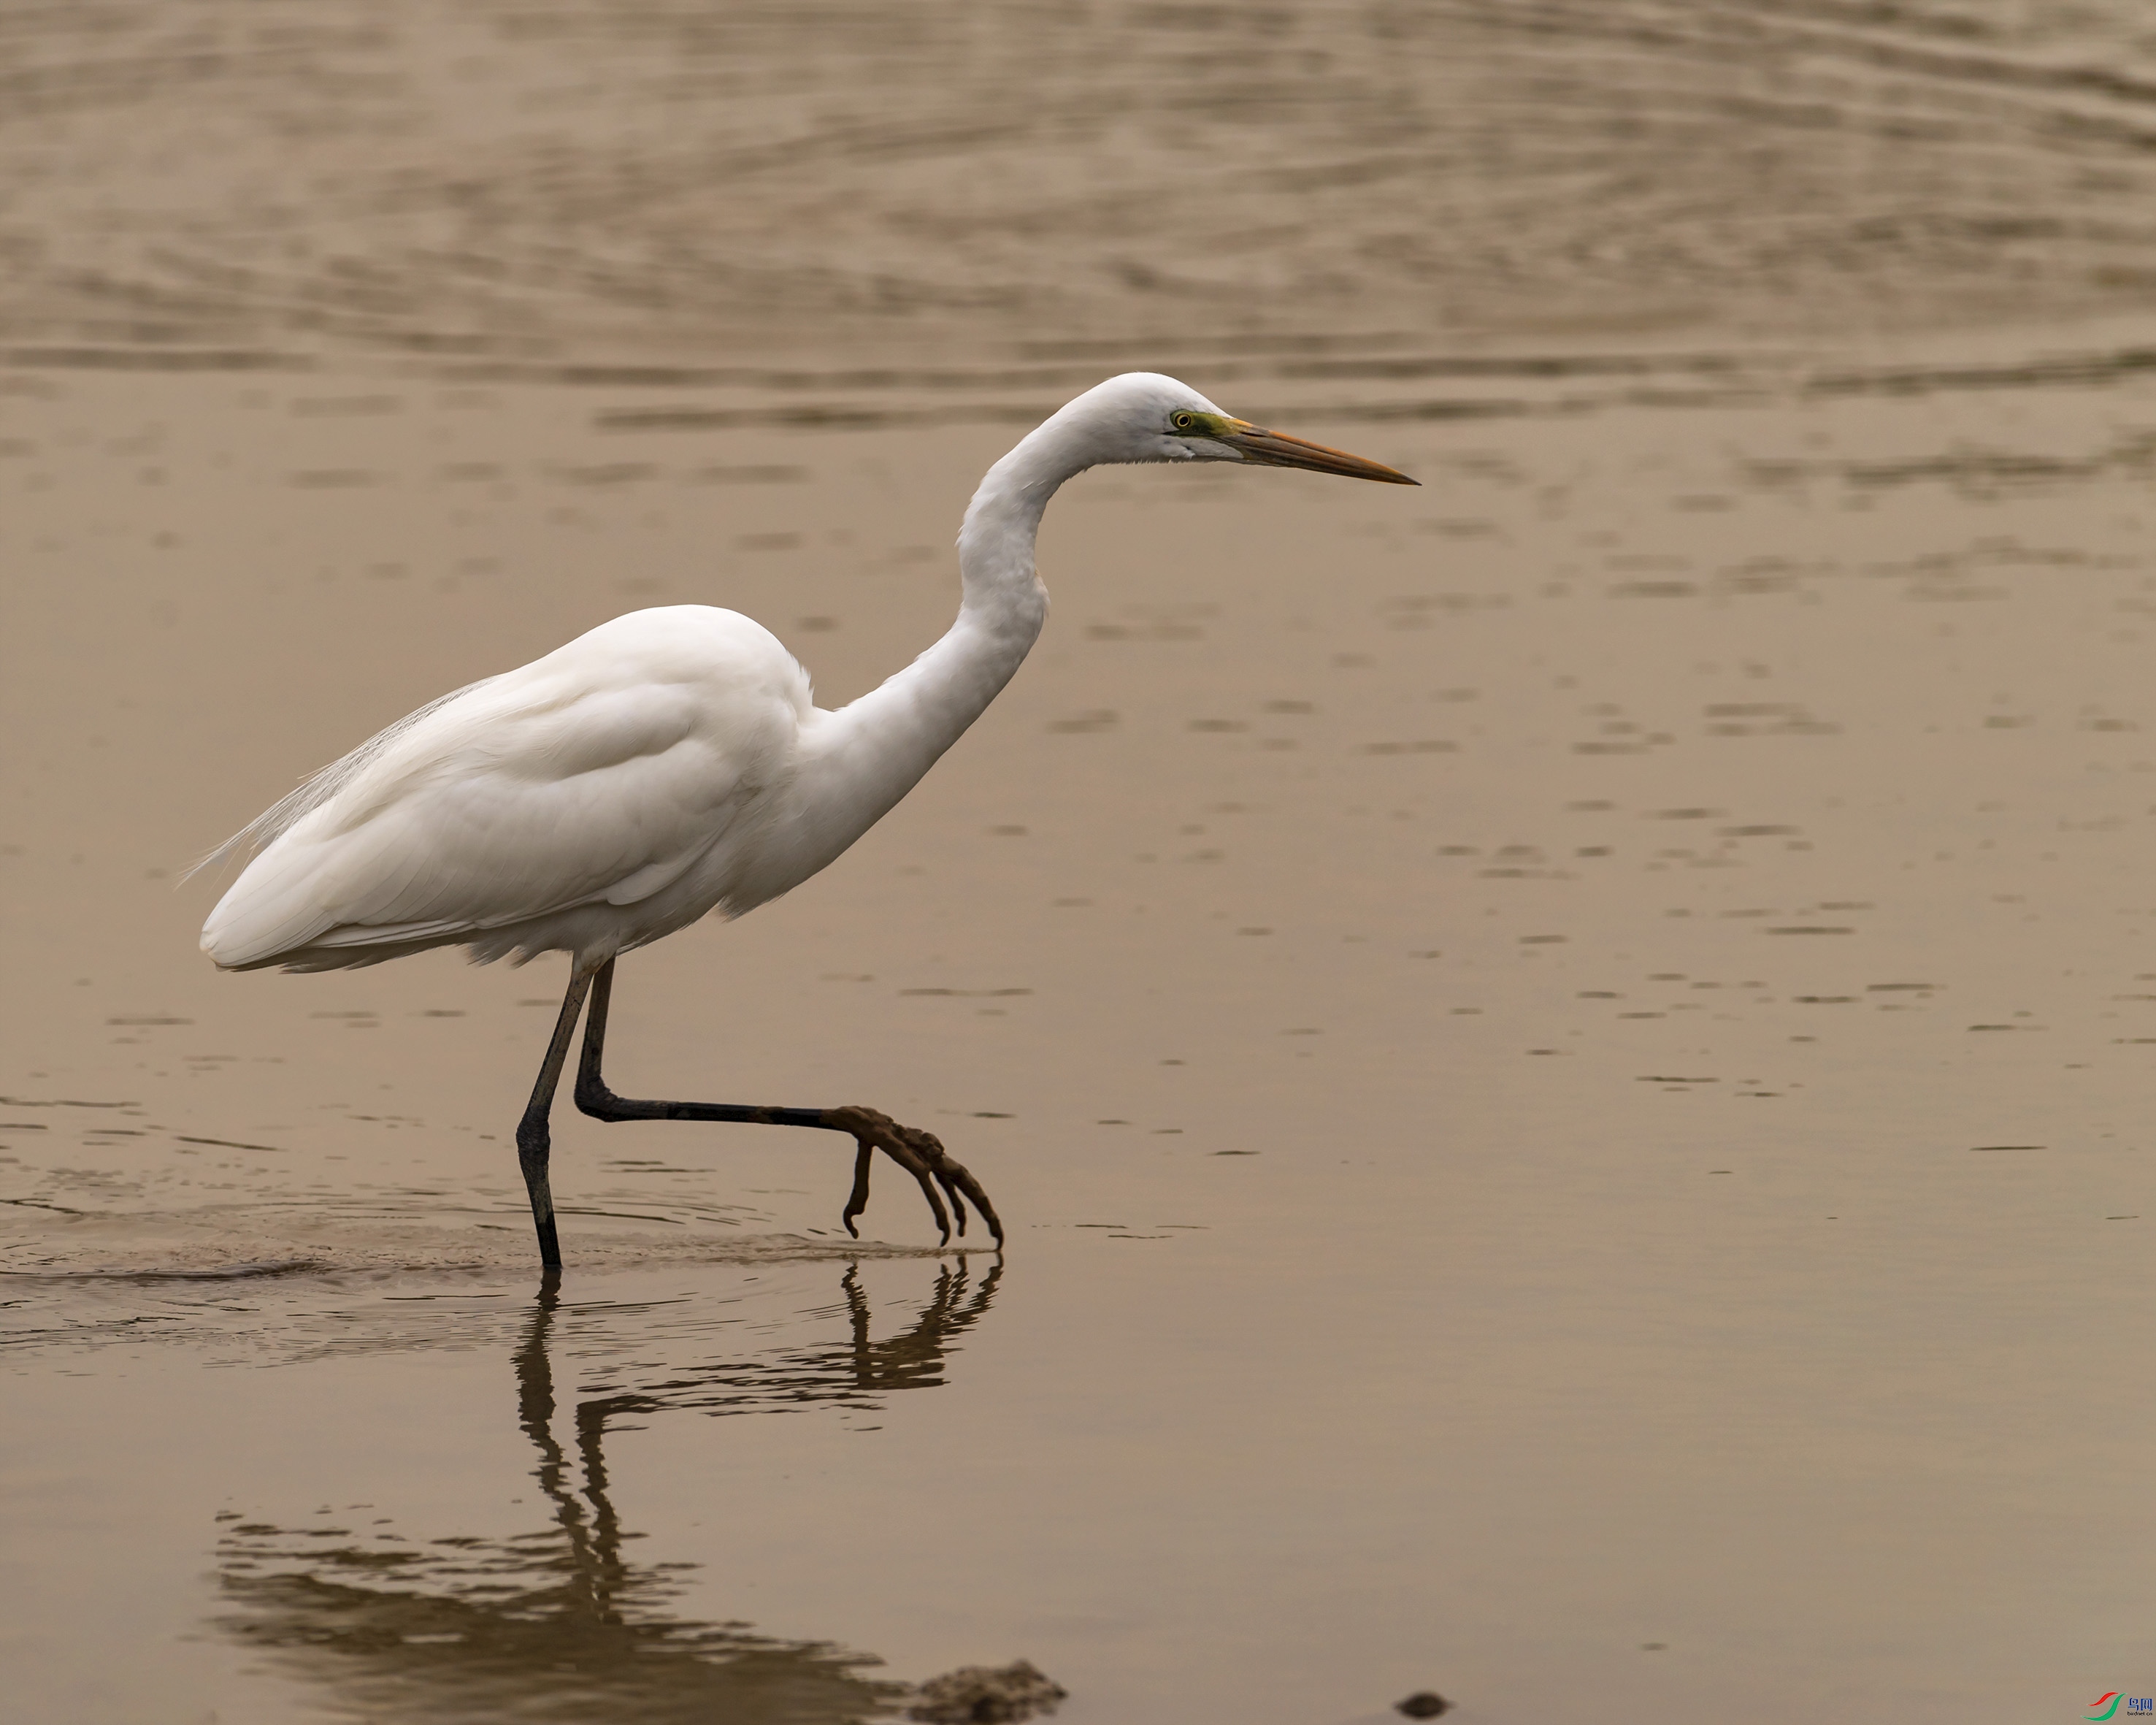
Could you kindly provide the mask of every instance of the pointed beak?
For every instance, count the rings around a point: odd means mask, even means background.
[[[1341,451],[1236,420],[1218,440],[1239,451],[1245,460],[1254,464],[1298,468],[1387,483],[1419,486],[1419,481],[1390,467]]]

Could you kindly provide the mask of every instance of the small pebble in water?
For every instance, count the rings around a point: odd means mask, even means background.
[[[936,1725],[997,1725],[1029,1719],[1035,1712],[1051,1713],[1067,1692],[1043,1675],[1029,1661],[1020,1660],[1005,1667],[968,1666],[930,1679],[920,1686],[916,1701],[908,1709],[907,1717]]]
[[[1449,1710],[1452,1704],[1432,1690],[1416,1692],[1395,1704],[1395,1711],[1410,1718],[1421,1719],[1435,1718]]]

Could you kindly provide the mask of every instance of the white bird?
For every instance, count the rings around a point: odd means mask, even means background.
[[[865,1108],[780,1108],[627,1099],[608,1090],[599,1070],[615,959],[714,913],[736,917],[787,892],[829,865],[903,797],[1004,687],[1042,630],[1049,600],[1034,565],[1035,535],[1047,503],[1063,482],[1099,464],[1210,461],[1296,467],[1399,484],[1417,482],[1386,466],[1235,420],[1173,378],[1136,373],[1111,378],[1065,405],[990,468],[972,500],[957,539],[963,597],[956,622],[940,641],[871,693],[834,712],[815,707],[807,672],[768,631],[732,610],[690,605],[644,610],[608,621],[538,660],[436,699],[315,775],[203,861],[254,851],[253,859],[207,918],[200,946],[221,968],[314,971],[364,965],[440,945],[466,945],[475,962],[567,951],[572,974],[557,1025],[516,1138],[544,1264],[561,1263],[548,1174],[548,1113],[581,1010],[591,1002],[573,1097],[597,1119],[747,1121],[843,1130],[856,1139],[855,1182],[842,1218],[850,1232],[865,1204],[871,1154],[880,1148],[919,1181],[947,1243],[950,1228],[937,1187],[950,1196],[963,1233],[970,1197],[1002,1244],[1002,1225],[980,1184],[929,1135]]]

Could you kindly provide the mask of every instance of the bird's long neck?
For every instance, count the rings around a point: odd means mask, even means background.
[[[952,628],[911,665],[822,723],[802,786],[816,813],[855,826],[841,841],[841,848],[896,803],[974,721],[1014,675],[1045,624],[1049,597],[1034,569],[1034,542],[1045,508],[1058,487],[1092,462],[1081,437],[1059,415],[1036,430],[989,470],[972,500],[957,539],[963,598]]]

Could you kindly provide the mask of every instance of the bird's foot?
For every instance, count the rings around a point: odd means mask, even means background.
[[[824,1125],[851,1134],[857,1145],[854,1185],[842,1217],[850,1235],[858,1238],[855,1220],[868,1206],[870,1163],[875,1151],[882,1151],[916,1179],[931,1208],[944,1244],[951,1238],[951,1221],[942,1199],[947,1194],[962,1237],[967,1228],[966,1200],[970,1200],[990,1228],[998,1247],[1004,1243],[1004,1229],[996,1212],[977,1178],[948,1155],[935,1134],[901,1125],[875,1109],[850,1105],[825,1111]]]

